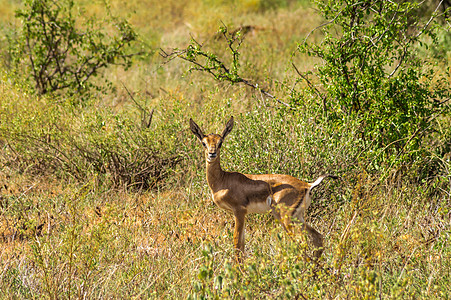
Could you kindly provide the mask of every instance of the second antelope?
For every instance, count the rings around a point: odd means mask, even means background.
[[[244,249],[244,234],[245,216],[249,213],[263,213],[270,211],[276,219],[280,220],[286,230],[292,234],[293,229],[292,222],[302,222],[302,228],[308,235],[315,248],[314,254],[316,258],[320,257],[323,250],[323,236],[305,221],[304,215],[311,202],[311,190],[322,182],[325,177],[337,178],[335,176],[327,175],[322,176],[312,183],[304,182],[289,175],[270,174],[262,175],[253,175],[223,171],[220,164],[220,149],[225,138],[232,130],[234,123],[233,117],[231,117],[221,135],[217,134],[211,134],[205,135],[201,128],[190,118],[190,128],[193,133],[200,141],[204,147],[206,162],[206,175],[208,184],[211,190],[214,202],[220,207],[233,213],[235,218],[234,245],[238,262],[242,260]]]

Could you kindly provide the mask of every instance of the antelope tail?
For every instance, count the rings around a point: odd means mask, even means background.
[[[338,177],[334,175],[326,174],[327,175],[320,176],[316,181],[311,184],[310,189],[311,190],[320,184],[324,179],[329,177],[333,179],[338,179]]]

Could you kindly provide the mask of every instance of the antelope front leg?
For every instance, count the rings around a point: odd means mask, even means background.
[[[243,261],[244,253],[244,235],[245,215],[246,215],[245,211],[241,210],[238,210],[234,212],[235,219],[234,240],[234,245],[236,253],[236,259],[239,264]]]

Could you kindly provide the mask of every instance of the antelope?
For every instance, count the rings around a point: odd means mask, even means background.
[[[221,135],[217,134],[211,134],[205,135],[200,127],[190,118],[190,130],[200,141],[204,148],[206,163],[206,176],[215,204],[221,208],[233,213],[235,220],[235,226],[233,239],[237,262],[241,262],[244,254],[244,236],[245,216],[250,213],[264,213],[270,211],[275,218],[280,221],[287,232],[293,233],[292,222],[301,223],[303,231],[307,232],[308,236],[315,247],[314,255],[317,260],[321,255],[323,250],[323,236],[311,226],[305,222],[304,215],[311,202],[310,192],[327,177],[337,178],[335,176],[329,175],[320,176],[317,180],[312,183],[305,182],[289,175],[272,174],[258,175],[243,174],[238,172],[227,172],[222,170],[220,162],[220,150],[225,138],[231,131],[234,125],[233,115],[226,125]]]

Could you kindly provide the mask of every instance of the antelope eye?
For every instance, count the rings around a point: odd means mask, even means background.
[[[206,146],[205,142],[202,142],[203,147],[207,147]]]
[[[222,141],[218,143],[218,148],[221,148],[222,144]]]

